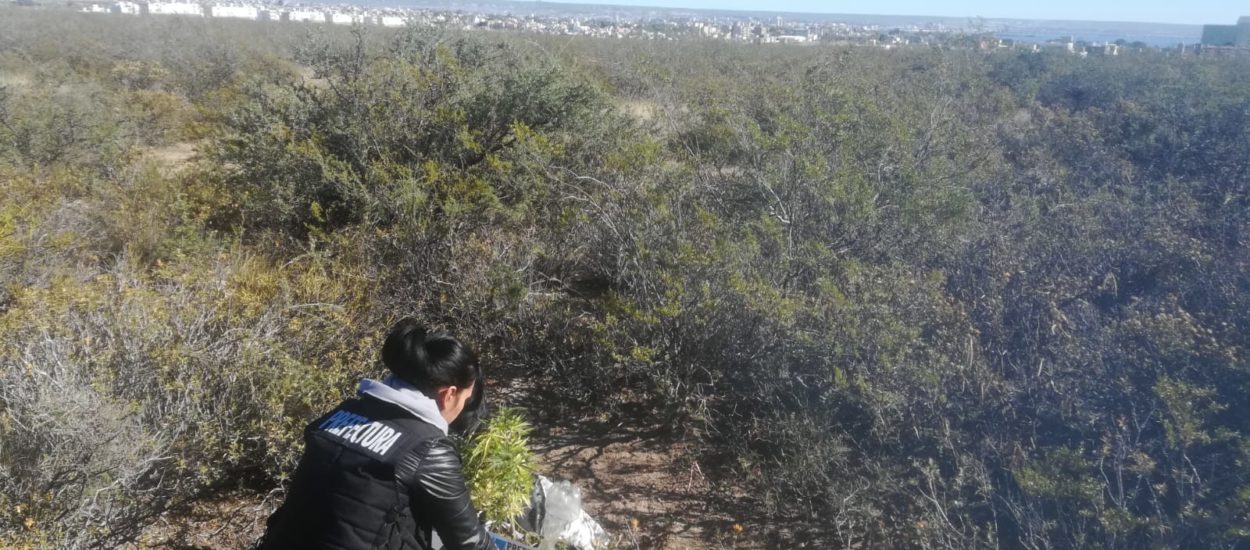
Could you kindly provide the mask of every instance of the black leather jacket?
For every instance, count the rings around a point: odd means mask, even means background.
[[[293,477],[286,501],[270,518],[260,549],[324,549],[347,550],[383,548],[401,550],[431,549],[431,533],[436,531],[445,548],[455,550],[478,550],[491,548],[490,538],[481,525],[469,497],[456,447],[442,432],[402,408],[366,395],[347,401],[309,425],[305,431],[306,450]]]

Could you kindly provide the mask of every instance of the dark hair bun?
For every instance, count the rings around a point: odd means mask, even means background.
[[[403,318],[392,328],[383,345],[381,356],[383,362],[392,373],[423,391],[429,393],[446,386],[468,387],[480,378],[476,355],[470,348],[449,334],[439,331],[430,331],[412,318]]]

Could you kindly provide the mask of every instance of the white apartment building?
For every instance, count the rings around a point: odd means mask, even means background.
[[[204,16],[203,7],[199,3],[183,2],[152,2],[148,4],[148,13],[154,15],[179,15]]]
[[[301,21],[322,23],[326,22],[326,13],[320,10],[306,9],[294,9],[287,12],[286,20],[294,22],[301,22]]]
[[[112,4],[109,9],[109,13],[132,15],[138,15],[142,12],[141,7],[137,2],[121,1]]]
[[[256,20],[260,18],[260,9],[256,6],[233,4],[215,4],[210,7],[210,16],[217,18],[236,18],[252,20]]]
[[[344,25],[363,24],[367,23],[364,14],[345,12],[331,12],[329,15],[329,23]]]
[[[389,27],[401,27],[406,25],[407,23],[405,18],[400,16],[386,15],[379,17],[379,23],[384,26]]]

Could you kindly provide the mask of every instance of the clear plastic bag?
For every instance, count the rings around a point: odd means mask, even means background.
[[[553,550],[558,542],[564,542],[579,550],[592,550],[606,546],[608,538],[603,528],[582,509],[580,489],[569,481],[552,481],[539,475],[532,504],[536,512],[537,531],[542,538],[539,550]]]

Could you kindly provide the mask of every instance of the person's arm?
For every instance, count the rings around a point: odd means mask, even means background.
[[[411,489],[414,493],[412,497],[422,503],[423,510],[447,550],[477,550],[491,548],[491,539],[479,521],[477,513],[471,503],[468,489],[462,473],[461,461],[453,444],[448,439],[439,439],[432,443],[415,473]]]

